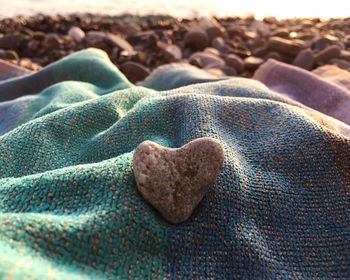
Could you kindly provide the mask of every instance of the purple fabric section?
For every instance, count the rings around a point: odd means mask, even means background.
[[[317,68],[311,72],[315,74],[330,82],[334,83],[344,88],[349,91],[350,91],[350,72],[346,70],[340,68],[334,65],[326,65]]]
[[[286,96],[307,106],[330,116],[348,124],[350,124],[350,91],[344,87],[337,84],[332,81],[326,80],[324,76],[320,77],[313,73],[294,66],[289,65],[272,59],[270,59],[260,67],[255,73],[253,78],[265,84],[266,86],[282,95]]]
[[[17,77],[28,74],[32,73],[31,71],[13,64],[12,64],[0,59],[0,81],[12,78]]]

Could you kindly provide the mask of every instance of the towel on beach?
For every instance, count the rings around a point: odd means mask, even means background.
[[[105,52],[89,49],[71,55],[37,72],[0,82],[0,249],[0,279],[7,279],[290,279],[350,279],[350,197],[350,127],[345,123],[305,106],[269,89],[258,81],[241,78],[216,80],[185,67],[180,72],[166,66],[138,86],[131,84],[108,59]],[[196,138],[205,136],[214,137],[223,143],[225,151],[225,162],[217,179],[187,222],[177,225],[169,224],[149,205],[145,202],[137,191],[132,169],[132,154],[137,145],[147,139],[169,147],[179,147]],[[333,86],[320,78],[320,84],[314,79],[312,86],[319,86],[321,91]]]

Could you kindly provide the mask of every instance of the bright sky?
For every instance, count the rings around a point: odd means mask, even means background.
[[[176,2],[184,4],[192,2],[193,4],[196,3],[196,6],[206,10],[210,13],[214,11],[220,15],[240,14],[253,13],[258,17],[262,17],[268,15],[272,15],[280,18],[303,17],[350,17],[350,0],[291,0],[287,1],[283,0],[263,0],[265,1],[257,0],[194,0],[192,1],[180,0],[166,2]]]
[[[60,13],[86,12],[112,14],[130,13],[139,14],[169,14],[180,17],[213,15],[224,16],[228,16],[254,14],[258,17],[272,15],[279,18],[294,17],[350,17],[350,0],[292,0],[288,1],[278,0],[194,0],[91,0],[6,0],[0,0],[0,16],[4,17],[16,14],[31,14],[40,12],[53,14]]]

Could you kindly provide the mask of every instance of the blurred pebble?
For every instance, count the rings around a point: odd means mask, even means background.
[[[129,61],[125,63],[120,66],[120,70],[123,72],[130,82],[134,83],[144,80],[150,73],[148,69],[142,65],[138,63]]]
[[[313,52],[312,50],[308,48],[299,52],[299,53],[295,58],[293,62],[293,65],[297,66],[306,70],[310,70],[313,68],[314,64],[315,61]]]
[[[189,59],[189,62],[194,65],[198,67],[203,68],[207,67],[209,65],[224,65],[225,63],[225,61],[219,57],[213,54],[209,53],[202,52],[199,52],[192,54]]]
[[[77,27],[71,27],[68,32],[68,34],[73,40],[77,42],[81,42],[84,38],[85,37],[85,33],[81,28]]]
[[[280,52],[289,55],[296,55],[304,48],[304,44],[303,41],[297,40],[299,41],[293,40],[289,40],[278,37],[271,37],[268,42],[267,47],[270,50]]]
[[[340,56],[341,52],[341,48],[340,47],[336,45],[333,45],[326,48],[315,55],[315,59],[316,63],[321,64],[327,63],[330,59],[336,58]]]
[[[251,57],[247,57],[244,61],[245,67],[246,68],[250,70],[256,70],[264,61],[263,59],[256,57],[250,56]]]
[[[207,47],[209,43],[209,39],[206,33],[203,31],[199,29],[193,29],[186,34],[184,38],[185,45],[186,45],[189,47],[194,51],[199,51],[203,50]]]
[[[232,67],[239,73],[241,73],[243,71],[244,67],[244,63],[242,59],[238,56],[234,54],[230,54],[225,57],[226,65]]]
[[[17,60],[19,59],[18,55],[15,51],[9,50],[4,50],[0,49],[0,59],[11,60]]]

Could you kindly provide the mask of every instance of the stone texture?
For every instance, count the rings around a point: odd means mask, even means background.
[[[85,36],[85,32],[81,29],[78,27],[71,27],[68,32],[68,34],[73,40],[77,42],[81,42]]]
[[[228,46],[226,45],[225,40],[221,37],[217,37],[213,39],[212,43],[212,47],[218,50],[223,53],[227,53],[229,50]]]
[[[330,35],[326,35],[326,36],[316,39],[313,43],[313,48],[317,51],[321,51],[325,49],[331,45],[336,43],[339,40],[335,37]]]
[[[133,168],[138,190],[147,202],[151,204],[166,220],[172,223],[181,223],[187,220],[215,180],[224,161],[224,151],[220,142],[212,138],[206,137],[196,139],[185,145],[180,148],[167,148],[151,141],[146,141],[140,144],[136,149],[133,155]]]
[[[330,60],[334,58],[338,58],[339,57],[341,53],[341,49],[340,47],[336,45],[333,45],[328,47],[316,54],[315,59],[316,62],[320,64],[322,64],[326,63]]]
[[[142,18],[130,16],[116,20],[108,16],[44,16],[37,17],[11,18],[0,20],[0,49],[16,52],[15,53],[2,52],[2,56],[7,59],[14,58],[17,52],[19,58],[27,58],[40,65],[44,66],[57,60],[68,54],[85,48],[94,47],[104,50],[109,56],[112,62],[118,67],[129,61],[139,63],[151,71],[164,64],[175,62],[188,62],[199,67],[209,69],[213,72],[222,74],[224,70],[231,75],[235,72],[232,68],[236,69],[239,76],[248,78],[252,76],[256,63],[247,62],[248,68],[239,60],[245,59],[250,56],[260,58],[266,61],[271,58],[289,64],[294,64],[305,69],[308,69],[327,64],[335,64],[347,70],[346,61],[350,62],[350,41],[349,28],[350,18],[339,20],[330,19],[326,21],[318,19],[292,19],[286,20],[268,19],[258,20],[253,17],[242,18],[236,17],[220,18],[204,17],[188,19]],[[218,59],[224,59],[228,68],[224,66],[216,59],[196,55],[192,58],[193,54],[200,51],[211,54]],[[309,47],[318,59],[311,68],[311,51],[302,52]],[[320,58],[319,54],[331,46],[337,46],[327,53],[326,59]],[[229,58],[230,54],[238,55],[239,59]],[[338,46],[341,50],[340,55],[338,55]],[[31,67],[30,62],[25,64]],[[86,36],[82,31],[86,31]]]
[[[226,76],[225,72],[222,70],[218,68],[211,68],[207,69],[204,69],[206,72],[214,76],[221,77],[222,77]]]
[[[208,72],[213,74],[217,76],[237,76],[238,74],[237,70],[234,68],[226,65],[220,64],[214,64],[212,65],[208,65],[206,68],[205,66],[205,70],[208,70]]]
[[[340,54],[339,58],[342,59],[346,60],[350,62],[350,51],[342,50]]]
[[[211,53],[202,52],[199,52],[192,54],[190,58],[189,59],[190,64],[194,65],[200,68],[204,68],[209,66],[209,65],[213,66],[214,65],[224,65],[225,63],[225,61],[219,57]]]
[[[313,68],[315,60],[314,57],[314,55],[311,49],[304,49],[306,50],[302,50],[296,57],[293,62],[294,65],[307,70],[311,70]]]
[[[142,65],[138,63],[130,61],[129,61],[120,66],[120,70],[123,72],[130,82],[135,83],[139,81],[144,80],[150,73],[148,69]]]
[[[205,30],[205,31],[208,36],[210,43],[214,38],[223,36],[223,29],[219,22],[213,18],[209,18],[205,17],[203,18],[201,18],[197,24],[198,28]]]
[[[346,69],[350,69],[350,62],[346,60],[335,58],[333,59],[331,59],[328,63],[338,66],[339,68]]]
[[[289,34],[290,32],[288,30],[284,29],[277,29],[273,34],[272,32],[272,36],[277,37],[288,39],[289,38]]]
[[[20,45],[24,39],[24,36],[19,34],[10,34],[12,35],[8,35],[1,37],[0,38],[0,48],[3,49],[9,49],[16,50]]]
[[[164,48],[165,52],[170,55],[173,59],[178,60],[182,59],[182,50],[176,45],[172,44],[170,45],[166,45]]]
[[[236,69],[238,73],[241,73],[244,69],[244,63],[242,59],[238,56],[234,54],[230,54],[226,56],[225,60],[227,65]]]
[[[43,47],[51,50],[59,48],[62,44],[62,40],[60,38],[57,34],[48,34],[43,42]]]
[[[134,46],[141,45],[146,48],[156,48],[159,38],[157,34],[156,34],[154,30],[151,30],[147,31],[137,32],[136,34],[129,36],[126,38],[128,42]]]
[[[184,42],[185,40],[185,45],[195,51],[200,51],[204,49],[208,46],[209,42],[209,39],[207,35],[203,30],[199,29],[194,29],[185,34]]]
[[[111,33],[96,31],[89,31],[84,38],[86,42],[92,43],[92,44],[100,42],[104,42],[109,45],[113,48],[117,47],[120,51],[124,51],[133,52],[134,50],[132,46],[130,45],[128,41],[117,35],[115,35]]]
[[[205,53],[209,53],[216,56],[220,56],[220,54],[219,50],[216,49],[211,47],[206,47],[208,48],[205,48],[203,52]]]
[[[296,55],[304,48],[304,44],[303,41],[297,40],[289,40],[278,37],[270,37],[269,41],[267,46],[269,50],[274,51],[280,52],[289,55]]]
[[[256,70],[259,66],[263,64],[264,60],[260,58],[251,56],[249,57],[248,57],[244,60],[245,68],[249,69],[250,70]]]
[[[266,62],[269,59],[274,59],[280,61],[282,61],[282,56],[277,52],[271,51],[273,52],[269,52],[264,58]]]
[[[4,50],[0,49],[0,59],[13,60],[17,60],[19,59],[18,54],[14,51],[8,50]]]

